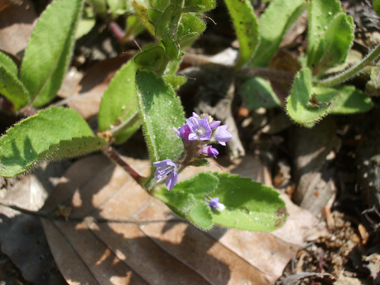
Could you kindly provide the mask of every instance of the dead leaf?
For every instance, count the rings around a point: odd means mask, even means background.
[[[7,7],[0,11],[0,49],[6,52],[17,56],[22,58],[24,53],[25,48],[26,48],[37,18],[32,1],[28,0],[24,0],[20,5],[19,1],[6,1],[7,3],[12,2]]]
[[[335,123],[329,116],[311,129],[299,127],[294,127],[291,135],[292,141],[290,145],[294,154],[294,171],[295,181],[298,186],[294,196],[294,201],[302,207],[307,209],[315,215],[319,214],[334,194],[335,192],[335,186],[333,180],[333,175],[335,170],[329,163],[326,158],[331,151],[337,149],[341,143],[335,132]]]
[[[127,62],[134,54],[130,52],[122,55],[116,58],[108,59],[97,63],[90,67],[79,83],[74,92],[72,97],[63,103],[67,102],[69,107],[77,111],[83,118],[88,119],[93,116],[97,115],[102,97],[115,73],[119,70],[121,66]]]
[[[314,281],[322,283],[324,285],[332,285],[335,280],[334,276],[328,273],[324,273],[304,272],[298,272],[296,273],[291,275],[286,278],[282,283],[282,285],[297,285],[301,283],[304,279],[309,278]]]
[[[258,233],[215,227],[210,232],[203,232],[173,214],[165,204],[153,198],[140,187],[136,183],[129,175],[102,156],[90,156],[78,161],[68,170],[54,192],[47,201],[41,212],[53,218],[42,220],[48,241],[58,266],[69,284],[94,283],[105,284],[243,284],[250,282],[256,284],[269,284],[281,276],[286,265],[313,230],[317,232],[318,237],[322,232],[317,230],[318,222],[309,212],[294,205],[285,197],[290,215],[286,225],[281,229],[272,233]],[[58,205],[64,205],[73,209],[68,221],[53,216]],[[150,164],[146,161],[127,159],[139,171],[147,172]],[[181,179],[204,169],[193,167],[181,174]],[[208,171],[218,169],[214,167]]]
[[[79,72],[76,67],[72,66],[70,69],[66,74],[63,81],[60,89],[56,95],[62,98],[68,98],[72,96],[73,96],[75,90],[83,76],[82,72]]]
[[[0,205],[0,237],[1,251],[9,257],[12,261],[21,271],[24,279],[35,284],[49,284],[53,285],[66,284],[55,263],[45,236],[44,230],[39,217],[29,214],[20,212]],[[39,168],[34,171],[34,173],[24,177],[19,181],[10,189],[5,190],[4,195],[1,199],[1,203],[9,205],[14,205],[30,211],[37,211],[44,203],[46,196],[48,195],[50,182],[46,176],[62,175],[62,163],[50,163],[49,166],[42,170]],[[55,174],[51,175],[54,168]]]

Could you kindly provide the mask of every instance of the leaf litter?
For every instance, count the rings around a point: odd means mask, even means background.
[[[161,202],[153,198],[140,188],[130,176],[103,156],[90,156],[77,161],[69,168],[54,191],[49,197],[39,213],[45,216],[41,219],[49,245],[59,269],[69,284],[110,284],[186,284],[241,284],[255,280],[255,284],[270,284],[281,276],[284,268],[300,247],[305,246],[305,239],[313,239],[326,232],[322,229],[318,229],[319,221],[307,211],[296,206],[284,196],[290,216],[284,227],[272,233],[262,233],[241,231],[216,227],[204,233],[176,216]],[[149,166],[149,161],[126,158],[139,171],[146,172]],[[71,209],[71,215],[61,218],[55,216],[59,205]],[[205,169],[199,168],[191,168],[183,173],[182,179]],[[232,170],[227,167],[224,171]]]

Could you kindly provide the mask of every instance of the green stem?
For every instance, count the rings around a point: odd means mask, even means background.
[[[113,128],[112,128],[108,131],[114,136],[123,131],[125,128],[130,126],[137,122],[139,119],[139,114],[137,110],[134,115],[128,120],[123,121],[122,123],[118,125]]]
[[[363,69],[367,66],[367,63],[371,62],[377,58],[380,54],[380,44],[379,44],[360,62],[354,66],[347,70],[335,76],[325,79],[314,83],[318,86],[324,87],[328,87],[340,84],[347,80],[356,75]]]

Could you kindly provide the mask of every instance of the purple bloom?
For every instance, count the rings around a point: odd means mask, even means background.
[[[208,203],[208,204],[211,208],[211,209],[220,211],[220,212],[224,210],[225,210],[226,206],[221,203],[219,203],[219,197],[214,197],[216,198],[212,198]]]
[[[190,128],[191,132],[188,137],[189,141],[200,140],[210,140],[212,133],[212,131],[208,122],[208,118],[206,117],[202,119],[201,119],[194,113],[193,112],[193,116],[187,119],[186,120],[187,124]]]
[[[188,143],[189,142],[189,138],[188,138],[191,131],[188,125],[186,124],[181,127],[177,129],[178,128],[173,127],[173,128],[176,132],[179,138],[180,138],[186,142],[184,143]]]
[[[222,125],[217,128],[215,134],[213,138],[215,140],[220,144],[224,146],[227,144],[225,143],[229,141],[232,139],[232,135],[231,134],[227,129],[228,126],[226,125]]]
[[[218,127],[221,123],[221,121],[214,121],[209,124],[212,130],[213,129],[214,129]]]
[[[207,155],[209,157],[215,157],[219,154],[218,150],[214,148],[211,146],[205,146],[207,147],[203,147],[199,152],[201,154]]]
[[[178,178],[177,171],[177,165],[170,159],[166,159],[162,161],[154,162],[153,165],[157,168],[154,174],[154,175],[158,182],[160,182],[167,174],[166,185],[168,189],[168,190],[172,190],[177,183]]]

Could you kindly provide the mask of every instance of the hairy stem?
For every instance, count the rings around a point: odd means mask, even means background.
[[[380,54],[380,44],[379,44],[360,62],[352,67],[341,73],[335,76],[328,78],[327,79],[315,82],[316,86],[328,87],[340,84],[356,75],[364,69],[368,64],[370,62],[374,61]]]
[[[127,173],[131,175],[134,180],[139,184],[142,185],[142,182],[145,177],[142,176],[135,170],[121,157],[119,153],[118,153],[110,146],[106,146],[102,148],[103,153],[113,161],[123,168]]]

